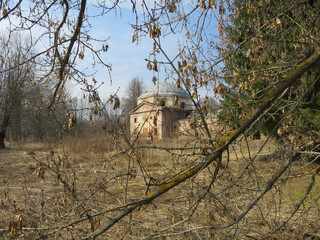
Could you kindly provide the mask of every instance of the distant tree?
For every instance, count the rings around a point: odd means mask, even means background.
[[[7,129],[11,125],[19,125],[21,121],[21,109],[22,103],[26,89],[33,79],[33,71],[31,71],[32,63],[30,62],[24,63],[31,51],[31,47],[24,41],[19,38],[22,36],[15,35],[11,35],[11,37],[0,36],[0,54],[1,58],[0,75],[0,149],[5,148],[4,139],[5,141]]]
[[[67,129],[68,121],[66,114],[68,111],[72,111],[74,110],[71,105],[72,101],[68,94],[61,95],[59,100],[50,108],[47,107],[50,105],[50,99],[48,98],[52,93],[52,85],[44,83],[28,88],[23,101],[23,106],[21,109],[21,131],[25,138],[29,138],[35,141],[44,141],[52,139],[56,140],[60,138],[62,133]]]
[[[221,106],[220,102],[215,98],[211,96],[206,96],[205,98],[201,98],[200,100],[200,104],[202,111],[203,109],[204,114],[217,114],[217,110],[222,107]]]
[[[122,107],[124,119],[124,121],[127,127],[128,130],[129,128],[130,113],[137,105],[137,100],[138,98],[142,93],[145,87],[143,82],[141,78],[137,77],[131,79],[126,88],[126,97],[124,97],[122,101],[123,103]]]
[[[128,97],[125,97],[124,107],[129,111],[133,110],[137,105],[137,100],[138,98],[142,93],[145,87],[143,81],[138,77],[134,77],[128,84],[126,90],[126,96]]]

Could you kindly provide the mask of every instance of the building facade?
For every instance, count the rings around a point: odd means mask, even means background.
[[[176,122],[179,120],[184,119],[191,114],[193,107],[192,101],[187,92],[170,83],[160,83],[155,85],[146,90],[137,100],[137,106],[130,114],[130,131],[132,136],[141,138],[160,139],[174,136],[176,129]]]

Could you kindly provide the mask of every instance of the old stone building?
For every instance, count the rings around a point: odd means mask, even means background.
[[[176,122],[181,119],[185,119],[192,111],[192,102],[186,91],[182,90],[170,83],[160,83],[155,85],[146,90],[137,100],[137,106],[130,114],[130,131],[133,136],[139,136],[139,138],[151,138],[160,139],[170,137],[175,133]]]

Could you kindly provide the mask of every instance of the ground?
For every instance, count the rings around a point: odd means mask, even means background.
[[[105,139],[70,139],[64,143],[56,145],[30,143],[21,145],[12,144],[0,153],[0,239],[33,239],[40,237],[47,239],[79,239],[105,225],[112,218],[121,212],[126,204],[143,199],[149,190],[153,188],[152,184],[170,178],[195,162],[201,161],[204,154],[202,149],[192,152],[197,154],[190,156],[185,152],[181,154],[181,150],[167,151],[171,147],[188,147],[188,140],[169,140],[154,142],[143,142],[150,148],[119,154],[122,150]],[[165,239],[261,239],[274,231],[274,239],[320,239],[320,210],[318,203],[320,189],[319,176],[315,175],[315,182],[308,196],[304,199],[306,191],[318,164],[301,161],[294,162],[288,171],[284,173],[274,186],[246,215],[238,224],[227,226],[239,217],[264,188],[286,159],[279,157],[268,158],[259,156],[253,160],[254,154],[263,144],[263,140],[251,140],[248,144],[250,148],[250,155],[245,141],[239,142],[228,150],[230,155],[224,154],[222,168],[215,182],[210,185],[215,167],[215,163],[196,176],[161,196],[151,204],[142,207],[123,219],[98,239],[143,239],[151,237]],[[264,153],[275,151],[276,145],[269,143],[263,150]],[[304,200],[294,216],[290,218],[297,205],[303,198]],[[164,151],[152,148],[155,144],[162,147]],[[275,231],[280,226],[287,222],[281,230]],[[141,165],[146,173],[143,178]]]

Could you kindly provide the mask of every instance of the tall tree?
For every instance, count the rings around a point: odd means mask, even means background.
[[[27,32],[30,36],[33,45],[40,46],[26,61],[38,61],[39,64],[45,65],[45,69],[39,78],[45,82],[50,75],[55,75],[55,78],[50,78],[54,87],[51,97],[51,107],[63,92],[64,88],[66,82],[72,79],[85,87],[89,85],[86,78],[92,74],[92,72],[80,67],[76,63],[87,58],[90,51],[94,65],[101,64],[109,71],[111,70],[111,65],[105,63],[101,55],[108,50],[107,39],[98,39],[88,34],[91,27],[90,21],[99,15],[97,12],[90,14],[88,8],[89,4],[87,0],[58,1],[54,0],[38,1],[29,0],[25,1],[9,1],[0,1],[0,10],[1,12],[0,21],[5,27],[7,32],[11,33],[18,32]],[[100,8],[100,15],[103,16],[118,6],[119,1],[109,5],[97,0],[97,4]]]
[[[225,73],[227,86],[223,90],[231,90],[234,94],[228,94],[223,102],[225,109],[222,120],[227,120],[232,125],[237,124],[239,117],[248,113],[254,104],[262,99],[272,87],[278,83],[295,66],[315,52],[315,48],[320,42],[319,34],[320,26],[320,1],[253,1],[249,0],[241,1],[235,0],[229,7],[231,13],[229,25],[225,27],[221,34],[225,39],[225,44],[221,45],[220,54],[227,59]],[[293,141],[297,144],[303,144],[298,140],[302,138],[313,139],[319,139],[320,121],[320,78],[320,68],[318,64],[311,69],[285,93],[281,101],[264,116],[259,126],[267,134],[271,133],[282,142]],[[279,123],[285,115],[289,117]]]
[[[137,105],[137,100],[138,98],[142,93],[144,89],[144,84],[141,78],[137,77],[131,79],[126,87],[126,97],[124,97],[122,101],[123,103],[122,107],[123,111],[124,119],[126,126],[127,126],[126,129],[129,130],[130,118],[130,113]]]
[[[144,85],[143,81],[138,77],[134,77],[136,78],[131,79],[126,88],[126,96],[124,99],[124,108],[129,112],[134,109],[137,105],[137,100],[138,98],[142,93],[144,89]]]
[[[9,38],[2,35],[0,39],[1,62],[2,62],[0,74],[0,148],[5,148],[4,140],[5,140],[7,128],[11,125],[19,125],[21,118],[21,111],[22,101],[24,97],[24,93],[27,87],[31,83],[33,74],[31,70],[32,66],[30,62],[24,63],[26,59],[30,56],[30,46],[17,35],[14,35]]]

